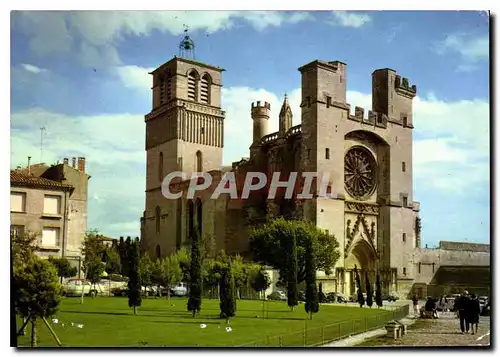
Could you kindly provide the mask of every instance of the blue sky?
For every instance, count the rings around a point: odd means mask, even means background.
[[[258,100],[270,101],[273,109],[272,128],[276,129],[279,106],[286,91],[289,95],[295,124],[299,124],[300,76],[297,68],[315,59],[340,60],[347,63],[348,103],[371,109],[371,74],[375,69],[391,67],[418,86],[418,96],[414,101],[414,195],[421,205],[423,243],[433,247],[440,239],[488,243],[490,234],[489,147],[489,23],[487,15],[481,12],[409,12],[386,11],[364,12],[253,12],[249,11],[185,12],[123,12],[108,12],[11,12],[11,167],[26,164],[27,156],[40,160],[40,126],[45,125],[43,161],[52,163],[65,157],[85,156],[91,178],[89,186],[89,228],[96,228],[110,236],[139,236],[139,219],[144,208],[145,162],[143,116],[151,110],[151,79],[147,72],[177,55],[184,23],[190,24],[190,33],[196,44],[197,60],[227,69],[223,76],[223,106],[226,111],[224,165],[247,155],[251,137],[250,102]]]

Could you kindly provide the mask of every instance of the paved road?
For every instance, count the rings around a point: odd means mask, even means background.
[[[490,317],[481,317],[480,320],[478,334],[474,335],[470,334],[461,334],[458,320],[453,313],[441,313],[439,319],[433,320],[428,319],[422,320],[418,319],[415,324],[408,329],[408,334],[397,340],[390,340],[385,337],[377,339],[373,344],[379,346],[385,345],[390,346],[461,346],[490,346]],[[370,341],[364,341],[363,346],[370,345]]]

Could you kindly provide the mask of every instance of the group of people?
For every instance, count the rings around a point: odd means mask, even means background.
[[[476,294],[469,294],[468,291],[464,291],[459,297],[455,299],[454,308],[460,321],[460,329],[463,335],[471,330],[471,334],[474,335],[478,330],[479,318],[481,311],[481,306]],[[420,312],[420,317],[438,318],[436,299],[428,297],[424,307]],[[414,312],[417,317],[419,313],[419,300],[417,296],[413,296],[413,302]],[[444,311],[449,311],[447,307],[448,303],[447,299],[444,295],[439,302]]]
[[[479,317],[481,312],[481,306],[479,300],[475,294],[469,294],[467,290],[465,290],[462,295],[455,300],[455,311],[457,311],[458,317],[460,321],[460,329],[462,334],[469,333],[470,329],[472,335],[478,332]]]

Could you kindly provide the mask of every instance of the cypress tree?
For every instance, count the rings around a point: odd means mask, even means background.
[[[225,265],[222,272],[222,276],[219,284],[220,288],[220,317],[226,319],[226,324],[228,324],[231,317],[235,316],[236,307],[235,284],[231,266],[230,261],[229,264]]]
[[[361,308],[364,305],[365,301],[364,297],[362,293],[360,277],[356,265],[354,270],[355,274],[355,278],[357,287],[357,301]]]
[[[366,291],[367,297],[366,302],[368,307],[369,306],[371,308],[373,304],[373,294],[367,271],[365,275],[366,285]]]
[[[326,296],[323,292],[322,285],[321,281],[318,285],[318,297],[319,303],[323,303],[326,302]]]
[[[377,271],[376,282],[376,288],[375,297],[375,301],[378,307],[384,306],[383,305],[381,288],[380,279],[379,273]]]
[[[291,236],[287,249],[287,256],[289,263],[287,268],[288,272],[287,281],[287,301],[289,308],[290,306],[293,312],[294,307],[298,305],[297,277],[297,273],[298,266],[297,257],[296,240],[295,236]]]
[[[318,293],[316,283],[316,264],[314,258],[314,254],[313,249],[312,242],[310,239],[306,247],[305,258],[305,279],[306,283],[305,304],[305,308],[306,312],[310,314],[310,319],[312,319],[312,314],[319,312],[319,300]]]
[[[192,231],[191,244],[191,258],[190,267],[189,294],[189,298],[187,304],[187,310],[192,312],[194,318],[201,309],[202,278],[201,271],[201,262],[200,241],[198,227],[197,229],[196,225]]]
[[[139,248],[137,243],[130,242],[128,250],[129,263],[128,286],[128,299],[129,307],[134,307],[134,315],[136,315],[136,308],[140,306],[142,302],[141,293],[141,288],[139,276]]]

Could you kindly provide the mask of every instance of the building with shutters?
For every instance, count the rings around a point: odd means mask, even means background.
[[[28,158],[28,166],[10,171],[11,223],[11,234],[21,234],[25,232],[31,232],[38,235],[38,254],[43,257],[66,257],[77,269],[81,277],[81,248],[87,228],[87,203],[88,181],[90,177],[85,171],[85,158],[72,158],[71,166],[68,159],[64,159],[63,163],[55,165],[37,164],[32,165]]]

